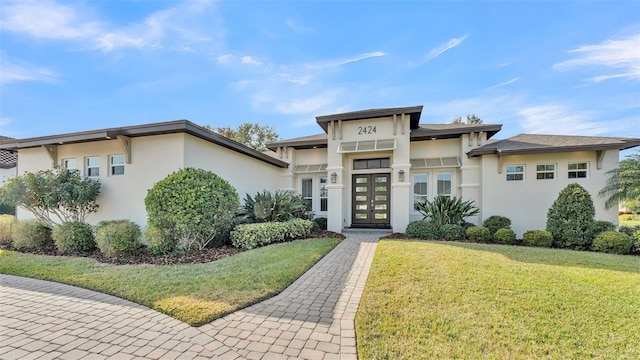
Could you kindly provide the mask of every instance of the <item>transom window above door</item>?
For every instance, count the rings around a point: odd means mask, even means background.
[[[357,159],[353,161],[353,169],[356,170],[371,169],[390,168],[390,158],[377,158],[375,159]]]

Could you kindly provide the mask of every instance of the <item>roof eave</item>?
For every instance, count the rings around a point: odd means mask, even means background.
[[[597,144],[587,145],[565,146],[544,147],[521,149],[508,149],[486,148],[488,149],[477,148],[472,150],[467,153],[468,157],[476,157],[484,155],[499,155],[504,156],[509,155],[532,154],[555,153],[563,152],[586,151],[615,150],[623,150],[637,146],[640,146],[640,139],[637,141],[625,141],[626,145],[620,144]],[[634,143],[633,145],[627,143]]]
[[[487,132],[487,139],[491,138],[494,135],[501,130],[502,126],[500,123],[495,125],[489,125],[470,128],[445,129],[437,130],[431,130],[427,128],[423,128],[427,131],[413,132],[410,135],[410,140],[413,141],[457,138],[465,134],[483,132]]]
[[[366,119],[386,117],[395,115],[406,114],[410,114],[411,129],[418,127],[419,121],[423,106],[419,104],[419,106],[388,108],[374,109],[335,114],[316,116],[316,120],[326,133],[328,130],[328,123],[332,121],[336,121],[340,120],[345,121]]]

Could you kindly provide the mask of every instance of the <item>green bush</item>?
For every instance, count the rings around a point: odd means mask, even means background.
[[[140,238],[141,234],[140,229],[138,225],[128,220],[114,220],[112,221],[102,221],[94,228],[95,241],[98,248],[103,254],[109,257],[117,257],[125,255],[133,255],[141,246]]]
[[[546,228],[552,235],[554,239],[554,246],[562,248],[585,249],[589,249],[593,240],[594,220],[595,210],[591,196],[588,191],[578,184],[574,182],[562,190],[550,209],[547,214],[547,224]]]
[[[620,232],[624,233],[630,236],[634,236],[634,233],[639,230],[640,230],[640,226],[620,226],[619,231]]]
[[[446,240],[461,240],[465,239],[465,226],[458,224],[444,224],[440,229],[440,237]]]
[[[640,255],[640,228],[639,230],[635,231],[633,235],[634,244],[632,249],[632,253]]]
[[[417,210],[424,216],[423,220],[427,220],[435,224],[436,227],[440,228],[444,225],[449,224],[456,224],[463,225],[465,222],[465,218],[479,214],[479,209],[475,206],[473,201],[462,201],[462,199],[457,197],[438,196],[432,201],[427,201],[417,205]]]
[[[492,236],[496,233],[496,231],[503,228],[510,229],[511,224],[511,220],[506,217],[495,215],[488,217],[483,223],[483,226],[489,229]]]
[[[516,236],[513,230],[505,228],[500,228],[494,233],[493,238],[494,242],[500,244],[511,245],[515,244]]]
[[[619,254],[630,254],[634,243],[633,239],[629,236],[623,233],[613,231],[609,231],[598,234],[593,241],[592,250],[602,252],[612,253]]]
[[[279,222],[257,223],[238,225],[235,230],[231,232],[232,244],[237,247],[245,249],[250,249],[266,245],[273,243],[302,238],[306,237],[310,234],[313,222],[309,220],[297,219],[293,219],[286,222]]]
[[[324,230],[327,230],[328,227],[327,220],[328,222],[327,218],[323,217],[318,217],[313,219],[313,223],[314,223],[312,231]]]
[[[148,223],[177,238],[179,246],[185,249],[194,248],[203,249],[211,242],[224,236],[219,233],[228,230],[228,225],[239,208],[239,198],[235,189],[225,180],[213,173],[202,169],[186,168],[171,174],[154,185],[152,189],[148,190],[145,200],[146,209],[148,214]]]
[[[616,230],[616,226],[614,223],[607,221],[600,220],[596,220],[595,222],[594,220],[593,233],[595,235],[597,235],[603,232],[609,232],[614,231]]]
[[[551,247],[553,243],[553,237],[551,233],[547,231],[543,230],[530,230],[525,232],[523,236],[523,241],[524,245],[530,246],[543,247]]]
[[[11,235],[13,240],[13,246],[17,249],[23,250],[40,248],[51,245],[51,230],[36,220],[20,220],[13,226]]]
[[[436,225],[429,221],[423,220],[410,222],[407,227],[405,232],[406,236],[410,238],[429,239],[440,239],[440,232]]]
[[[12,245],[12,231],[13,227],[17,224],[17,220],[15,216],[11,215],[0,215],[0,245],[5,246]]]
[[[83,222],[71,221],[64,222],[54,228],[52,234],[56,246],[58,250],[64,253],[71,253],[91,251],[94,250],[96,245],[91,225]]]
[[[467,229],[465,233],[466,233],[467,238],[468,238],[473,241],[480,242],[490,242],[491,238],[491,235],[489,229],[485,227],[475,226]]]
[[[247,194],[240,212],[240,216],[253,223],[258,222],[282,222],[297,218],[301,219],[310,220],[314,217],[308,206],[308,202],[299,195],[296,195],[289,191],[277,190],[273,193],[269,191],[265,190],[263,192],[259,192],[253,197]]]
[[[145,229],[144,234],[148,252],[153,255],[163,255],[172,253],[176,250],[178,245],[176,238],[172,236],[168,233],[152,225],[148,225]]]

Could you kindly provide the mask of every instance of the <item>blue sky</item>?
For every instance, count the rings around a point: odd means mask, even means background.
[[[0,134],[20,138],[180,119],[216,126],[235,126],[246,121],[273,126],[284,139],[321,133],[314,116],[373,108],[424,105],[421,123],[447,123],[456,117],[474,112],[486,122],[504,124],[498,139],[521,133],[537,133],[640,137],[640,1],[538,1],[436,2],[322,1],[55,1],[1,0],[0,5]]]

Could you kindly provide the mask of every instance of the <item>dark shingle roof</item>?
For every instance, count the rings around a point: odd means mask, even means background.
[[[12,168],[16,166],[17,162],[17,153],[10,151],[4,150],[0,150],[0,168]],[[15,141],[15,139],[13,138],[0,135],[0,144],[7,143]]]
[[[640,145],[640,138],[597,137],[589,136],[542,135],[532,134],[521,134],[510,138],[485,145],[472,150],[466,154],[470,157],[480,156],[490,154],[499,154],[503,155],[514,154],[524,154],[541,153],[564,152],[587,150],[606,150],[613,149],[622,150],[634,147]]]
[[[292,147],[296,149],[327,148],[328,141],[327,134],[323,133],[321,134],[314,135],[283,140],[267,144],[267,148],[274,151],[279,147]]]

